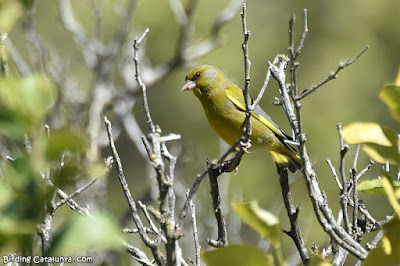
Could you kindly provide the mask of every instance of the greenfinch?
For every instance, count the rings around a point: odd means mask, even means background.
[[[228,144],[232,145],[242,136],[245,125],[245,113],[246,109],[244,101],[243,91],[235,84],[226,77],[222,70],[214,66],[207,65],[203,65],[195,68],[187,74],[185,82],[181,91],[193,91],[195,96],[200,100],[207,118],[211,126],[218,135]],[[252,148],[261,148],[269,151],[278,168],[287,168],[293,173],[302,168],[302,161],[297,151],[289,142],[293,142],[292,138],[283,132],[261,108],[257,106],[251,116],[252,130],[251,140]]]

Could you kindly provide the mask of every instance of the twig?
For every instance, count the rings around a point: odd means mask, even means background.
[[[129,244],[125,242],[123,243],[128,253],[132,255],[133,258],[141,264],[147,266],[152,266],[154,265],[152,261],[149,260],[145,252],[137,248],[132,246]]]
[[[139,206],[142,210],[145,215],[146,218],[149,223],[150,227],[151,230],[155,233],[157,237],[160,237],[163,242],[166,243],[167,243],[167,239],[162,235],[154,223],[151,219],[151,218],[147,210],[146,204],[145,206],[141,201],[138,201]]]
[[[131,211],[132,218],[136,225],[139,231],[139,234],[146,246],[150,248],[152,252],[157,264],[164,264],[164,260],[160,252],[158,247],[154,241],[150,239],[144,229],[143,224],[139,216],[136,205],[133,199],[126,180],[123,170],[121,161],[115,146],[112,133],[111,122],[105,116],[104,119],[105,122],[110,144],[111,151],[117,166],[117,175],[121,184],[124,193]]]
[[[249,69],[251,64],[248,55],[248,50],[247,42],[250,36],[250,32],[247,30],[246,23],[246,4],[243,4],[242,13],[241,13],[244,37],[244,43],[242,44],[242,48],[244,53],[245,69],[245,86],[244,95],[246,106],[246,127],[244,131],[243,136],[238,140],[215,162],[210,163],[207,167],[202,173],[197,176],[191,187],[189,191],[185,202],[180,213],[177,223],[177,230],[180,231],[182,224],[182,222],[186,215],[189,204],[197,190],[198,187],[205,176],[212,169],[218,166],[218,170],[221,175],[224,172],[228,172],[233,171],[240,162],[241,158],[246,150],[241,147],[232,160],[226,162],[225,164],[221,165],[228,156],[240,145],[248,146],[250,144],[248,142],[250,138],[251,134],[251,123],[250,116],[253,109],[250,104],[249,95],[250,76],[250,71]]]
[[[29,67],[17,49],[14,45],[10,38],[7,38],[5,41],[6,45],[13,62],[14,62],[21,76],[23,77],[27,76],[30,72]]]
[[[295,53],[294,42],[294,32],[293,28],[295,20],[295,15],[293,15],[289,22],[289,45],[288,52],[289,50],[290,59],[291,65],[290,63],[291,83],[291,94],[293,101],[295,98],[295,96],[299,94],[297,83],[297,74],[296,70],[299,65],[297,61],[298,56],[300,55],[304,46],[304,43],[306,39],[308,31],[308,20],[307,9],[304,9],[304,27],[302,37],[300,41],[299,45]],[[301,116],[298,116],[298,119],[301,120]],[[299,102],[295,102],[296,105]],[[301,122],[300,120],[299,123]],[[299,132],[294,132],[297,133]]]
[[[371,158],[370,161],[366,167],[361,171],[360,172],[356,177],[356,181],[358,182],[361,177],[370,169],[371,169],[371,168],[375,163]]]
[[[95,19],[95,38],[100,41],[102,40],[102,16],[101,16],[103,0],[92,0],[93,11]]]
[[[6,47],[5,43],[7,38],[7,33],[4,33],[0,32],[0,74],[7,79],[8,79],[9,75],[8,66],[8,60],[5,46]]]
[[[330,159],[328,159],[330,158],[326,159],[326,161],[328,164],[333,174],[333,176],[340,190],[343,190],[342,186],[338,178],[338,176],[336,172],[336,170],[332,164]]]
[[[298,219],[298,215],[300,211],[300,205],[296,208],[293,202],[289,184],[288,179],[288,174],[287,169],[279,168],[278,172],[280,176],[280,183],[283,197],[285,206],[289,219],[291,226],[290,231],[284,231],[288,236],[292,238],[300,255],[303,264],[307,264],[310,259],[310,256],[304,241],[302,237],[299,223]]]
[[[192,224],[193,231],[193,235],[195,250],[195,261],[194,265],[196,266],[200,266],[200,257],[201,247],[199,241],[197,228],[196,217],[196,210],[193,201],[190,201],[191,222]]]
[[[353,193],[353,200],[354,204],[353,211],[353,232],[357,237],[358,233],[359,235],[357,222],[358,212],[358,190],[356,189],[357,183],[357,162],[359,154],[360,148],[360,144],[358,144],[354,158],[353,166],[350,172],[350,179],[351,177],[353,188],[354,186]]]
[[[90,186],[95,183],[98,179],[94,178],[91,180],[83,186],[67,197],[61,200],[56,204],[55,204],[54,208],[56,209],[64,204],[71,199],[80,194]]]
[[[220,175],[219,171],[214,169],[210,169],[209,173],[210,187],[211,188],[210,192],[212,197],[213,205],[213,211],[217,221],[218,229],[218,236],[217,240],[207,239],[208,244],[214,247],[220,247],[227,246],[228,242],[226,226],[226,222],[223,213],[221,205],[221,199],[219,191],[218,180],[218,176]]]
[[[88,209],[81,207],[77,202],[72,199],[68,199],[66,202],[67,205],[73,210],[83,215],[91,216],[88,210]],[[45,184],[55,189],[57,193],[57,196],[61,198],[61,199],[65,199],[69,197],[69,195],[67,194],[62,190],[56,187],[55,186],[49,179],[45,179]]]
[[[371,243],[367,243],[366,246],[367,250],[369,251],[376,248],[379,243],[382,239],[384,235],[384,232],[381,228]]]
[[[156,130],[153,122],[151,116],[148,104],[147,97],[146,86],[142,81],[140,74],[139,61],[138,52],[139,46],[142,41],[145,37],[146,35],[149,31],[148,27],[142,35],[138,40],[135,39],[133,47],[134,49],[134,55],[133,59],[135,66],[135,77],[138,84],[141,89],[142,93],[143,101],[143,106],[147,120],[147,122],[149,126],[152,133],[156,132]]]
[[[346,178],[345,171],[345,156],[348,150],[349,150],[349,146],[348,144],[344,144],[343,136],[342,135],[341,125],[340,122],[337,126],[338,134],[339,134],[340,146],[340,172],[342,185],[341,196],[341,201],[340,199],[342,211],[343,212],[344,226],[346,232],[350,233],[350,229],[349,220],[347,209],[348,195],[348,182]]]
[[[174,169],[176,162],[176,158],[169,153],[166,147],[165,142],[167,138],[163,139],[160,135],[161,133],[161,129],[153,123],[147,99],[146,86],[142,81],[140,74],[139,59],[138,54],[139,46],[149,30],[147,28],[142,36],[137,40],[134,41],[134,51],[135,77],[138,84],[142,91],[143,102],[143,106],[147,119],[148,124],[151,132],[148,137],[151,141],[151,146],[143,135],[142,140],[148,155],[150,161],[157,174],[157,178],[159,189],[160,209],[159,207],[160,215],[162,220],[161,227],[163,230],[167,241],[166,248],[167,257],[166,255],[167,265],[175,265],[179,263],[186,264],[182,257],[182,252],[179,246],[178,239],[180,235],[175,229],[176,225],[175,218],[175,194],[173,189],[174,173]],[[163,161],[163,157],[169,161],[169,167],[166,176],[165,173],[165,166]]]
[[[323,229],[331,236],[332,240],[360,259],[364,259],[367,257],[368,253],[360,244],[353,240],[351,236],[336,222],[328,205],[325,195],[321,190],[317,181],[317,176],[315,172],[315,169],[308,156],[306,145],[306,138],[303,127],[302,120],[301,105],[299,101],[304,97],[297,94],[298,90],[297,85],[296,72],[298,63],[292,60],[290,69],[291,71],[291,79],[292,97],[294,101],[297,117],[297,122],[290,102],[286,97],[282,101],[282,105],[295,133],[297,137],[296,139],[300,142],[299,151],[301,157],[303,161],[303,167],[302,171],[305,177],[306,182],[309,195],[311,199],[316,216]],[[279,84],[281,93],[286,93],[285,81],[281,81]],[[295,54],[291,53],[291,59],[295,58]],[[294,33],[291,29],[290,36]],[[290,37],[291,41],[293,42],[293,37]],[[288,47],[294,46],[292,43]],[[346,62],[350,64],[354,62]]]
[[[352,64],[358,59],[359,59],[364,52],[369,48],[368,44],[357,56],[353,59],[348,58],[346,61],[340,63],[339,66],[335,72],[330,73],[328,77],[322,81],[315,85],[314,85],[310,88],[306,89],[299,95],[295,98],[297,101],[302,99],[307,96],[326,83],[331,80],[337,78],[337,74],[343,69],[348,66]]]
[[[239,138],[217,161],[212,162],[207,166],[205,170],[198,175],[196,177],[192,185],[187,194],[187,197],[183,206],[180,213],[179,217],[177,221],[177,225],[178,231],[182,228],[182,224],[183,220],[186,216],[190,201],[192,200],[200,184],[209,171],[214,168],[221,164],[231,153],[235,152],[236,149],[241,141]],[[234,169],[227,169],[232,171]],[[237,153],[240,153],[241,149],[240,151]]]
[[[250,120],[252,110],[250,110],[251,101],[249,96],[250,84],[251,79],[250,76],[250,72],[251,62],[249,58],[248,51],[248,41],[250,37],[250,32],[247,28],[246,7],[246,3],[244,3],[241,14],[243,30],[244,40],[242,47],[244,58],[244,62],[245,84],[243,93],[246,110],[246,126],[244,138],[246,142],[250,139],[252,131],[251,118]]]

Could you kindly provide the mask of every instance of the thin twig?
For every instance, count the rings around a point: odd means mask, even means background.
[[[357,237],[359,233],[358,230],[357,220],[358,214],[358,190],[356,189],[357,183],[357,162],[359,154],[360,148],[360,144],[358,144],[354,158],[353,166],[351,170],[350,171],[350,179],[351,177],[353,188],[354,186],[353,193],[353,200],[354,204],[353,211],[353,232]]]
[[[291,226],[290,231],[284,231],[288,236],[292,238],[300,255],[303,264],[307,264],[310,259],[310,255],[309,254],[303,238],[302,237],[301,231],[298,219],[298,215],[300,211],[300,206],[295,207],[293,201],[288,180],[288,173],[286,169],[280,168],[278,172],[280,176],[280,183],[283,197],[285,206],[289,219]]]
[[[125,242],[123,242],[124,245],[128,253],[132,255],[133,258],[141,264],[145,266],[153,266],[154,264],[153,262],[149,260],[145,252],[137,248],[132,246],[129,244]]]
[[[71,194],[67,197],[61,200],[55,205],[55,209],[56,209],[64,204],[71,199],[80,194],[89,187],[93,184],[99,179],[96,178],[94,178],[91,180],[83,186]]]
[[[114,142],[112,133],[111,122],[105,116],[104,118],[105,122],[109,140],[111,151],[117,166],[117,175],[121,184],[124,194],[128,202],[131,212],[132,217],[139,231],[139,234],[146,246],[150,248],[157,263],[159,264],[163,264],[164,259],[163,259],[158,247],[154,241],[150,239],[144,229],[143,224],[139,216],[136,205],[133,199],[126,180],[123,170],[121,160],[116,149]]]
[[[6,46],[5,44],[7,37],[7,33],[4,33],[0,32],[0,73],[3,77],[7,79],[9,78],[8,61],[6,50]]]
[[[208,244],[214,247],[220,247],[227,246],[228,242],[226,226],[226,222],[223,213],[221,205],[221,199],[219,191],[218,180],[218,176],[220,175],[219,171],[213,170],[215,169],[210,169],[209,175],[210,185],[211,190],[210,191],[212,197],[213,205],[213,211],[217,221],[218,238],[215,240],[209,239],[207,240]]]
[[[138,201],[139,206],[142,210],[145,215],[146,218],[149,223],[150,227],[151,230],[155,233],[157,237],[160,237],[163,242],[166,243],[167,243],[166,237],[162,235],[152,220],[147,210],[146,204],[145,206],[141,201]]]
[[[245,84],[243,93],[244,97],[244,101],[246,106],[246,127],[245,131],[246,135],[244,135],[245,139],[244,141],[248,141],[251,136],[252,131],[251,118],[250,120],[252,110],[250,110],[251,101],[249,96],[250,84],[251,79],[250,78],[250,72],[251,62],[249,58],[248,49],[248,41],[250,37],[250,32],[247,28],[246,7],[246,3],[244,3],[243,6],[241,14],[243,30],[244,40],[242,47],[244,58],[244,66],[245,80]]]
[[[193,232],[193,236],[195,248],[195,266],[200,266],[201,263],[200,260],[201,247],[199,241],[198,233],[197,229],[196,214],[196,210],[193,201],[190,201],[191,222],[192,224]]]
[[[315,85],[314,85],[310,88],[304,90],[301,94],[296,97],[296,100],[300,100],[307,96],[323,85],[329,81],[338,77],[337,75],[340,71],[346,67],[351,65],[352,64],[358,59],[359,59],[364,52],[369,48],[368,44],[357,56],[353,59],[348,58],[346,61],[340,63],[339,66],[335,72],[330,73],[328,77],[322,81]]]
[[[328,164],[330,168],[332,173],[333,173],[333,176],[340,190],[343,190],[342,186],[338,178],[338,176],[336,172],[336,170],[332,164],[330,159],[328,158],[327,157],[326,161]]]
[[[342,135],[341,125],[340,122],[337,126],[338,134],[339,134],[340,146],[340,173],[342,185],[341,196],[341,201],[340,199],[344,222],[344,227],[346,231],[346,232],[350,233],[350,224],[347,210],[348,194],[348,182],[346,178],[345,171],[345,156],[348,150],[349,150],[349,146],[348,144],[344,144],[343,136]]]
[[[149,31],[148,27],[139,39],[135,39],[133,47],[134,49],[134,55],[133,59],[135,66],[135,77],[138,84],[141,89],[142,93],[143,101],[143,106],[147,120],[147,122],[149,126],[152,133],[156,132],[156,129],[151,117],[147,99],[147,93],[146,86],[142,81],[140,74],[139,62],[138,51],[140,43],[141,43]]]
[[[296,139],[300,142],[299,151],[301,157],[303,161],[303,166],[302,171],[306,181],[308,192],[311,199],[316,217],[323,228],[331,237],[334,242],[341,246],[360,259],[364,259],[367,257],[368,253],[360,244],[353,240],[351,236],[336,222],[328,205],[327,200],[320,188],[317,180],[317,176],[313,165],[309,158],[306,146],[306,138],[303,127],[302,120],[301,105],[299,101],[302,97],[296,93],[298,90],[297,85],[296,72],[298,64],[297,62],[291,61],[291,79],[292,97],[294,101],[298,122],[293,121],[296,117],[290,102],[287,98],[283,99],[282,105],[289,120],[297,137]],[[281,93],[285,93],[286,89],[287,89],[284,81],[279,83]],[[296,55],[291,54],[291,59]],[[289,33],[292,35],[293,31]],[[291,43],[289,47],[293,46]],[[293,40],[292,36],[290,39]]]

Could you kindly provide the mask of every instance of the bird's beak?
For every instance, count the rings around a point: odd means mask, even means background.
[[[196,88],[196,83],[194,81],[190,80],[187,79],[184,84],[181,91],[184,92],[182,91],[192,90]]]

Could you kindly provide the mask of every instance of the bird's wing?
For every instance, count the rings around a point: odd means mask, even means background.
[[[282,129],[280,129],[278,125],[274,123],[270,117],[257,105],[255,109],[252,114],[253,117],[257,119],[270,129],[270,130],[274,132],[277,137],[284,140],[292,140],[292,138],[285,133],[284,133]],[[227,89],[226,94],[227,98],[240,110],[245,112],[246,108],[243,102],[239,100],[231,93]]]

